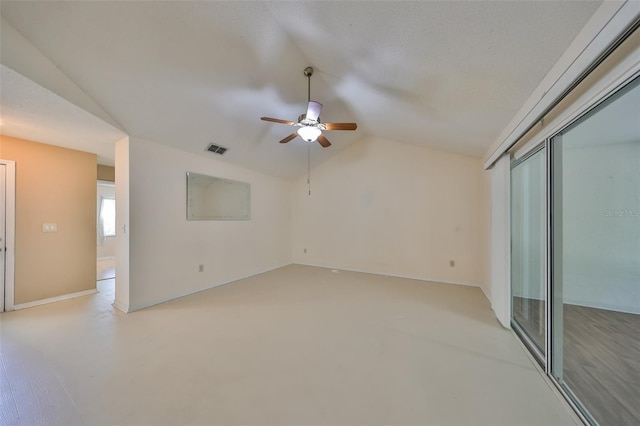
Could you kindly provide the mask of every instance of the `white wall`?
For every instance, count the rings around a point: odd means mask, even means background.
[[[116,240],[115,236],[107,236],[104,242],[97,241],[97,259],[111,258],[115,257],[116,249]],[[97,217],[98,221],[97,226],[99,226],[100,207],[102,198],[115,198],[115,186],[111,184],[102,184],[98,183],[97,188]]]
[[[492,194],[493,189],[492,182],[492,175],[491,170],[484,170],[482,173],[482,191],[481,198],[483,205],[484,214],[481,226],[481,258],[482,281],[483,286],[482,288],[487,298],[492,301],[492,251],[492,205],[493,207]]]
[[[407,144],[371,138],[366,138],[355,143],[311,171],[311,196],[308,195],[306,176],[296,181],[293,194],[293,263],[322,266],[461,284],[481,285],[484,273],[482,237],[486,211],[483,198],[482,166],[479,159],[428,149]],[[450,267],[449,260],[455,260],[455,267]]]
[[[503,155],[494,164],[491,170],[492,186],[491,200],[492,206],[491,235],[491,306],[501,324],[510,329],[511,306],[510,271],[510,160],[509,155]]]
[[[125,312],[130,311],[130,276],[129,272],[130,248],[129,227],[130,191],[129,186],[130,166],[129,137],[126,137],[115,143],[115,182],[116,204],[116,267],[117,275],[115,281],[115,299],[113,305],[117,308]]]
[[[563,149],[563,294],[565,302],[592,307],[640,314],[640,141],[630,143],[623,143]],[[568,139],[570,132],[563,140]]]
[[[229,164],[216,159],[191,154],[144,140],[132,138],[130,142],[129,188],[130,192],[130,310],[135,310],[208,288],[289,264],[291,260],[291,183]],[[188,171],[251,183],[251,221],[186,221],[186,175]],[[205,266],[203,272],[197,271],[200,264]]]

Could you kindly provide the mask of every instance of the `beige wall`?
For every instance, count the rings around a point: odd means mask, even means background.
[[[97,165],[97,179],[100,180],[104,181],[115,182],[115,168],[110,166],[101,165]]]
[[[15,305],[92,289],[96,284],[96,155],[4,136],[0,136],[0,158],[16,161],[16,241],[15,274]],[[42,233],[42,225],[46,223],[55,223],[58,230],[54,233]]]
[[[407,144],[371,138],[367,138],[352,145],[311,171],[311,196],[307,192],[306,176],[296,182],[293,195],[293,259],[295,263],[323,266],[455,283],[478,285],[486,289],[484,258],[486,227],[485,184],[480,159],[432,150]],[[449,260],[455,260],[455,267],[450,267]]]

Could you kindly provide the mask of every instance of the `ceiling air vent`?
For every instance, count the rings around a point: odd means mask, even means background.
[[[228,148],[227,148],[213,144],[211,144],[207,147],[207,151],[209,151],[217,154],[222,155],[226,152]]]

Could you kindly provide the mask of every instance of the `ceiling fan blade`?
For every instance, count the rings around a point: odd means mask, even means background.
[[[306,119],[317,121],[319,116],[322,109],[322,104],[318,102],[314,101],[309,101],[306,115]]]
[[[321,146],[325,148],[331,146],[331,144],[329,140],[323,135],[322,134],[318,136],[317,140],[320,144]]]
[[[298,134],[297,132],[294,132],[280,141],[281,144],[287,143],[292,140],[299,135]]]
[[[324,126],[326,130],[356,130],[357,128],[357,124],[355,123],[323,123]]]
[[[272,122],[289,125],[292,126],[296,124],[295,122],[291,121],[273,118],[267,117],[261,117],[261,120],[266,121]]]

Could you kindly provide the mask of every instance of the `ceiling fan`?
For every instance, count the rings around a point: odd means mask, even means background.
[[[357,123],[322,123],[320,120],[320,113],[322,109],[322,104],[318,102],[310,100],[310,79],[314,71],[312,67],[306,67],[303,74],[308,78],[308,108],[305,114],[300,115],[297,122],[267,117],[261,117],[261,120],[284,124],[300,128],[296,131],[283,139],[279,143],[287,143],[292,140],[298,135],[307,142],[313,142],[317,140],[322,147],[329,147],[331,144],[327,138],[322,134],[322,131],[333,130],[356,130]]]

